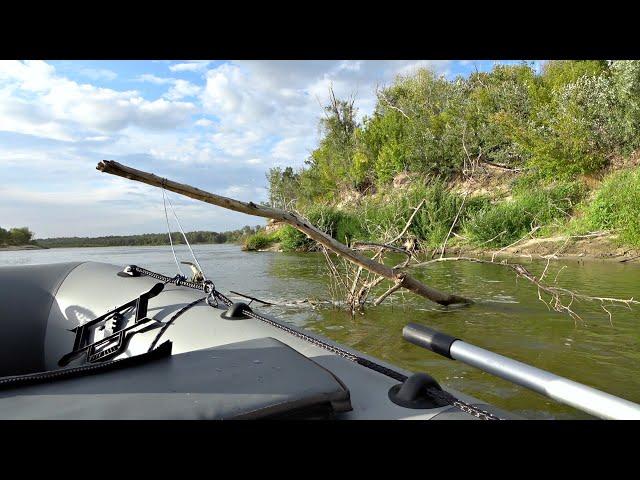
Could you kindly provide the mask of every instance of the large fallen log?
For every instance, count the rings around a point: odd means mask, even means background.
[[[460,296],[439,291],[420,282],[405,272],[374,261],[358,253],[321,231],[304,219],[290,212],[250,202],[244,202],[207,192],[191,186],[183,184],[123,165],[115,161],[103,160],[96,167],[99,171],[141,182],[153,186],[165,189],[203,202],[250,215],[273,219],[290,225],[333,252],[354,264],[394,282],[400,288],[404,288],[414,293],[441,305],[462,304],[469,304],[474,302],[466,298]]]

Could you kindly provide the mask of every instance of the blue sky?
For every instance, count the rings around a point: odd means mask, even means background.
[[[375,105],[375,87],[388,85],[396,75],[409,73],[425,66],[449,78],[491,68],[495,61],[338,61],[0,61],[0,227],[29,226],[39,238],[58,236],[88,236],[163,232],[162,196],[158,189],[100,173],[94,169],[99,160],[110,159],[223,195],[246,200],[261,201],[267,199],[265,172],[272,166],[301,166],[318,141],[318,122],[331,85],[338,96],[355,95],[360,117],[371,113]],[[184,229],[220,231],[264,223],[259,219],[172,196]]]

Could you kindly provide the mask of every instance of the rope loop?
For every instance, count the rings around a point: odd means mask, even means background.
[[[212,292],[207,295],[206,300],[207,305],[211,306],[209,307],[217,308],[219,304],[217,298],[214,294],[214,292]]]
[[[203,290],[207,295],[206,302],[209,306],[214,307],[218,307],[218,300],[215,294],[216,292],[215,284],[210,280],[208,279],[202,282]]]
[[[173,283],[177,286],[179,286],[185,282],[186,282],[187,279],[186,278],[184,275],[176,274],[173,278],[171,283]]]

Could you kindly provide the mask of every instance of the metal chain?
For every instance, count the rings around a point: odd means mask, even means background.
[[[250,310],[243,310],[243,314],[255,319],[261,321],[321,348],[351,361],[401,382],[405,381],[408,377],[387,367],[378,364],[370,360],[360,357],[341,348],[329,344],[277,321],[261,315]],[[234,304],[231,300],[215,289],[214,283],[208,282],[206,284],[187,281],[176,281],[176,277],[173,278],[133,265],[131,269],[139,273],[168,283],[172,283],[203,291],[220,300],[228,307]],[[467,403],[447,392],[433,388],[427,388],[428,392],[433,396],[457,408],[462,411],[482,420],[502,420],[498,417],[487,411]]]

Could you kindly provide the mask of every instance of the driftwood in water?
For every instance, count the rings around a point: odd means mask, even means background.
[[[250,215],[277,220],[292,226],[334,253],[354,264],[393,282],[400,288],[404,288],[441,305],[462,304],[469,304],[473,301],[460,296],[439,291],[420,282],[403,271],[377,262],[356,252],[318,229],[306,220],[290,212],[249,202],[244,202],[207,192],[191,186],[183,184],[123,165],[114,161],[104,160],[97,165],[97,169],[103,172],[141,182],[153,186],[161,188],[207,203]]]

